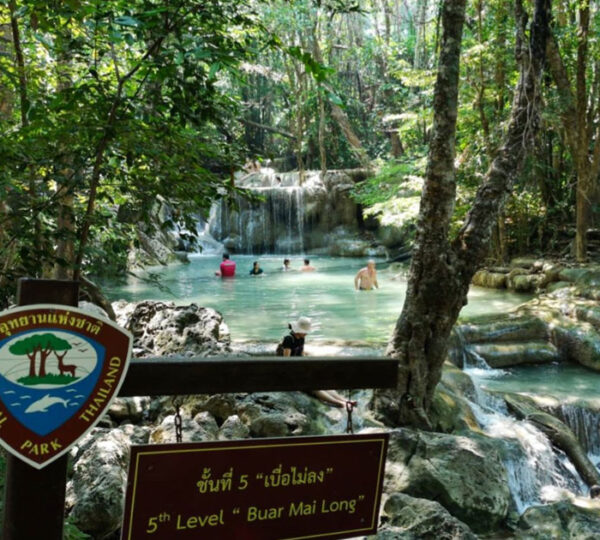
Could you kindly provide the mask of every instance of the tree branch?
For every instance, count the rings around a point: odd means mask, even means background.
[[[240,119],[241,123],[248,125],[270,132],[274,133],[293,140],[296,140],[296,136],[286,131],[256,122],[246,119]]]

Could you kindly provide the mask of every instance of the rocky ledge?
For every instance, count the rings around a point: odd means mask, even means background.
[[[577,363],[596,371],[600,371],[600,274],[600,266],[586,266],[575,268],[565,268],[540,264],[540,272],[516,275],[536,283],[536,288],[545,287],[544,291],[512,312],[499,315],[479,317],[464,322],[456,326],[451,342],[451,361],[461,368],[465,361],[483,359],[491,367],[498,368],[524,364],[546,363],[560,361]]]
[[[178,306],[171,302],[144,301],[137,303],[120,301],[113,304],[118,324],[130,331],[134,337],[134,357],[153,356],[213,356],[231,352],[229,330],[220,313],[213,309],[192,304],[184,306]]]

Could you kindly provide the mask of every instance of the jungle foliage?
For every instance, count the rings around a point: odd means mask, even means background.
[[[218,198],[236,190],[233,173],[251,159],[281,170],[367,167],[376,173],[354,191],[357,201],[388,222],[403,218],[418,179],[423,176],[432,130],[432,100],[440,43],[441,0],[172,0],[167,3],[154,0],[0,0],[0,305],[6,304],[18,276],[72,277],[81,274],[123,274],[129,253],[153,226],[160,206],[167,205],[176,210],[162,225],[194,231],[194,218]],[[600,43],[600,8],[598,0],[554,1],[551,48],[544,74],[542,124],[534,149],[515,184],[516,197],[510,198],[495,227],[490,256],[501,262],[516,253],[544,250],[586,258],[585,234],[598,216],[598,174],[600,167]],[[473,0],[467,3],[460,68],[457,132],[457,197],[451,230],[458,231],[505,133],[519,71],[515,53],[516,22],[513,3],[500,0]]]
[[[162,202],[176,208],[175,219],[184,227],[193,228],[192,214],[207,208],[212,200],[231,189],[228,175],[240,162],[239,101],[229,82],[239,75],[239,63],[252,57],[265,40],[253,6],[237,0],[202,1],[178,0],[167,3],[150,0],[67,1],[3,0],[0,6],[0,282],[4,303],[18,275],[68,277],[81,273],[123,271],[129,248],[137,242],[137,234]]]

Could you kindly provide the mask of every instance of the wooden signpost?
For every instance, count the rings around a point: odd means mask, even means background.
[[[364,435],[301,437],[198,443],[134,446],[132,451],[122,534],[122,540],[154,539],[159,540],[240,538],[262,540],[268,538],[342,538],[376,533],[387,444],[387,433]]]
[[[397,363],[392,359],[376,357],[348,358],[292,358],[255,357],[251,358],[233,358],[151,359],[133,360],[119,392],[120,396],[144,395],[149,396],[209,393],[335,389],[391,388],[395,386],[397,377]],[[40,471],[12,454],[7,457],[2,540],[62,540],[66,479],[67,455],[61,455]],[[77,306],[79,284],[69,281],[23,279],[19,281],[18,300],[20,306],[44,303]],[[35,508],[35,519],[32,519],[31,508]]]

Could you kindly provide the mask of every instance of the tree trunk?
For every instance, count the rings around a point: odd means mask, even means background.
[[[449,283],[452,279],[448,233],[454,206],[456,188],[454,171],[455,141],[460,63],[460,52],[466,0],[448,0],[444,3],[442,18],[443,36],[434,99],[434,125],[421,204],[415,244],[418,248],[413,252],[407,294],[403,308],[386,354],[399,359],[399,418],[402,423],[409,423],[421,427],[431,428],[427,415],[433,389],[429,387],[433,380],[436,385],[442,362],[437,361],[444,356],[447,336],[454,321],[448,314],[457,311],[455,295],[439,295],[439,283]]]
[[[416,35],[414,55],[414,69],[424,69],[426,66],[426,28],[427,22],[428,0],[418,0],[416,10],[415,17]]]
[[[46,361],[52,350],[48,349],[42,349],[41,348],[40,353],[39,378],[40,377],[44,377],[47,375],[46,372]]]
[[[577,40],[578,38],[575,84],[575,92],[555,39],[549,39],[547,43],[547,52],[549,68],[561,99],[561,118],[570,152],[574,163],[577,177],[576,198],[576,220],[575,257],[580,262],[587,261],[587,233],[592,213],[592,204],[596,188],[598,172],[598,162],[595,157],[600,151],[598,137],[593,142],[594,129],[597,113],[594,106],[597,96],[592,95],[590,100],[587,89],[586,75],[589,57],[588,52],[590,14],[588,4],[582,4],[579,10]]]
[[[525,21],[521,0],[516,0],[518,27],[517,54],[521,69],[506,137],[487,173],[464,224],[456,239],[450,244],[448,234],[455,198],[454,158],[460,48],[466,0],[448,0],[444,3],[442,18],[443,33],[434,100],[434,127],[421,203],[416,239],[405,302],[386,353],[399,361],[398,387],[392,392],[376,391],[372,404],[388,421],[430,429],[428,413],[446,355],[448,336],[465,302],[471,279],[488,252],[492,228],[524,160],[527,148],[537,128],[540,79],[548,30],[549,0],[536,0],[528,45],[524,43]]]
[[[327,157],[325,140],[326,134],[326,125],[325,106],[322,89],[321,87],[317,87],[318,105],[319,116],[318,121],[318,140],[321,177],[324,180],[327,169]],[[323,57],[319,41],[319,15],[317,11],[315,18],[315,23],[312,28],[312,37],[313,53],[316,60],[321,64],[323,64]]]
[[[37,353],[37,347],[31,354],[27,354],[27,356],[29,360],[29,377],[34,377],[36,376],[35,365],[36,365],[35,360]]]
[[[56,177],[56,191],[58,207],[57,223],[56,227],[57,233],[57,238],[55,254],[56,260],[53,272],[54,279],[71,279],[73,275],[73,270],[75,259],[75,218],[72,179],[74,172],[72,168],[72,157],[68,153],[67,149],[63,148],[64,157],[61,161]],[[58,83],[57,88],[59,92],[64,92],[72,86],[71,73],[70,74],[72,60],[71,49],[71,36],[68,34],[56,42],[60,45],[57,61],[57,77]]]
[[[402,156],[404,152],[404,149],[397,128],[389,130],[391,150],[391,154],[393,158],[398,158]]]
[[[334,103],[330,102],[332,116],[339,126],[343,133],[357,159],[362,167],[369,168],[370,164],[369,158],[360,140],[354,131],[347,115],[343,109]]]
[[[586,78],[586,71],[588,58],[588,41],[590,12],[588,3],[580,3],[579,14],[577,60],[576,88],[577,136],[579,143],[575,158],[577,165],[576,226],[575,255],[578,262],[585,262],[587,258],[587,231],[589,227],[592,203],[591,204],[593,182],[589,175],[589,142],[587,120],[587,106],[588,102]]]

